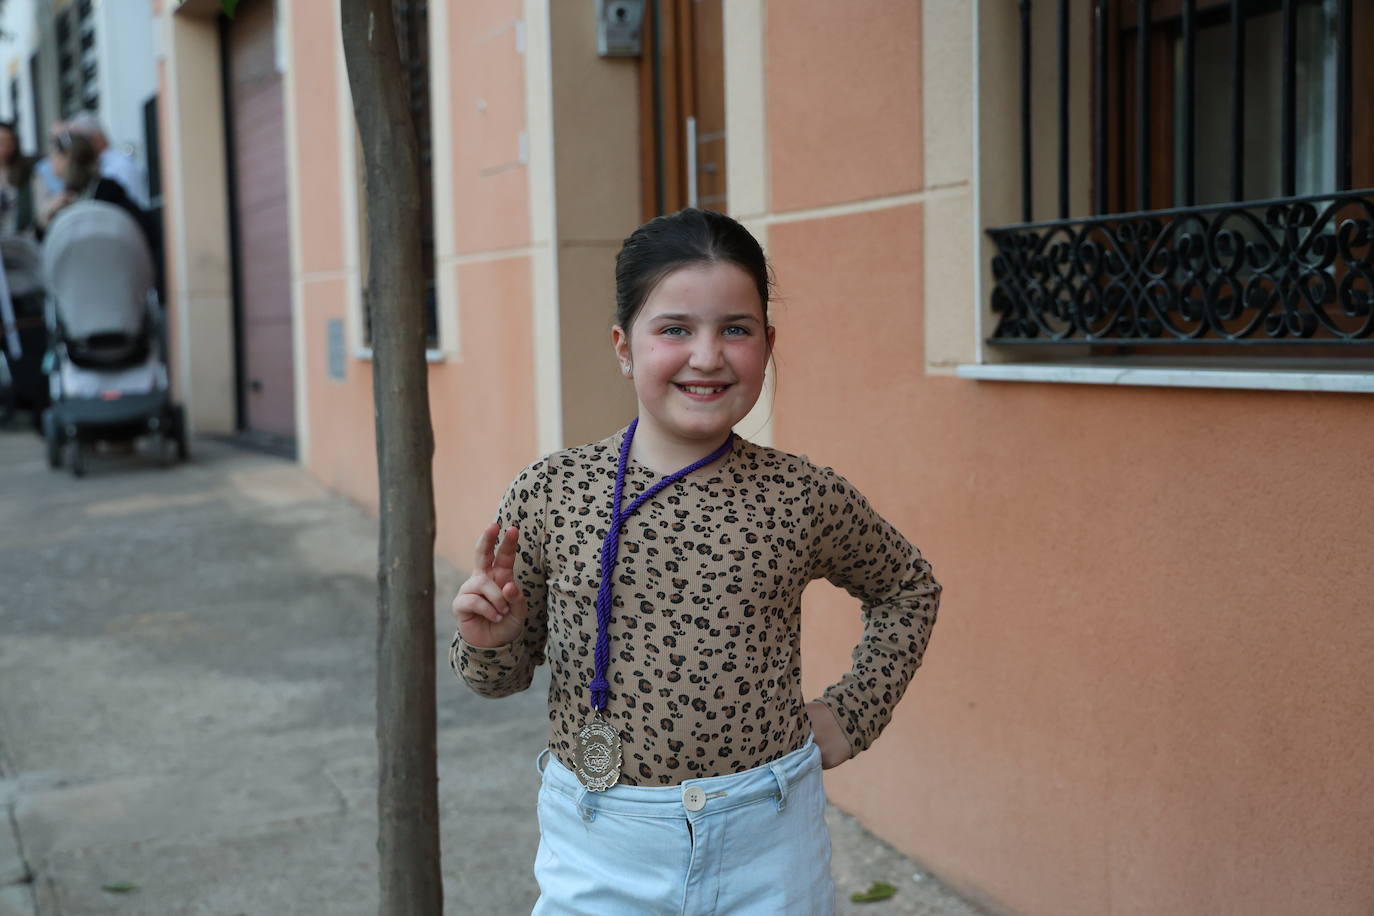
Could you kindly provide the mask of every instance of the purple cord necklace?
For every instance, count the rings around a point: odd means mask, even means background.
[[[621,744],[618,732],[603,720],[602,713],[608,704],[609,684],[606,678],[610,657],[610,640],[609,629],[612,613],[612,592],[614,571],[617,564],[620,533],[624,524],[641,505],[675,482],[723,457],[733,448],[734,435],[732,431],[721,446],[709,455],[657,481],[621,512],[624,483],[630,450],[638,421],[637,416],[628,427],[621,446],[614,488],[611,523],[604,538],[600,560],[600,581],[595,605],[597,612],[597,638],[594,656],[594,672],[589,687],[593,719],[579,733],[575,750],[576,774],[584,786],[593,791],[603,791],[618,782],[621,763]]]

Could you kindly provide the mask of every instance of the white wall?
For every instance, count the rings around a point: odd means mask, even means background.
[[[97,0],[94,8],[100,101],[100,116],[112,144],[129,152],[143,168],[145,161],[142,105],[156,90],[156,78],[151,0]],[[17,81],[21,145],[27,153],[43,153],[49,124],[35,124],[29,62],[42,40],[43,29],[39,29],[39,17],[53,17],[51,0],[9,0],[0,19],[0,25],[7,37],[0,41],[0,117],[11,119],[16,116],[10,105],[10,85]],[[46,31],[51,34],[53,27],[49,21]]]
[[[6,120],[19,119],[21,149],[27,153],[39,152],[40,138],[46,138],[45,125],[35,125],[32,94],[29,76],[29,59],[38,47],[40,36],[36,24],[36,8],[34,0],[9,0],[0,19],[0,27],[6,36],[0,43],[0,117]],[[18,112],[12,110],[10,100],[11,84],[18,82]]]
[[[130,153],[141,165],[145,165],[143,106],[156,89],[151,0],[101,0],[96,7],[96,39],[99,56],[100,114],[111,144]]]

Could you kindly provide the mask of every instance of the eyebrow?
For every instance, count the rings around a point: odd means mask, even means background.
[[[653,321],[667,321],[687,323],[696,320],[698,316],[682,313],[656,314],[649,319]],[[722,316],[721,323],[736,323],[746,321],[759,322],[759,316],[744,313]]]

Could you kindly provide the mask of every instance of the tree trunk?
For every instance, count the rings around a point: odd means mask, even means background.
[[[377,689],[378,793],[381,912],[384,916],[429,916],[442,913],[437,793],[433,551],[435,528],[431,469],[433,449],[425,354],[424,273],[421,263],[417,142],[395,31],[391,0],[340,0],[345,58],[364,159],[370,257],[367,299],[371,322],[380,509]]]

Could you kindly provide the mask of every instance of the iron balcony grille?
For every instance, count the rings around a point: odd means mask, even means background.
[[[1299,345],[1325,344],[1356,345],[1374,343],[1374,190],[1015,225],[987,230],[995,246],[991,308],[998,319],[990,344],[1062,343],[1123,345],[1236,344]]]
[[[1217,345],[1358,346],[1374,342],[1374,189],[1353,190],[1374,180],[1374,155],[1354,137],[1369,115],[1353,102],[1353,49],[1374,34],[1370,7],[1343,0],[1019,0],[1021,223],[987,230],[995,247],[991,307],[997,320],[991,344]],[[1086,28],[1090,47],[1092,216],[1070,219],[1070,86],[1078,63],[1071,37]],[[1034,108],[1051,105],[1057,146],[1057,220],[1036,222],[1032,212]],[[1032,84],[1032,51],[1055,55],[1056,92]],[[1276,74],[1279,92],[1272,103],[1256,94]],[[1053,46],[1032,48],[1032,33],[1054,37]],[[1199,122],[1209,127],[1206,143],[1198,135]]]

